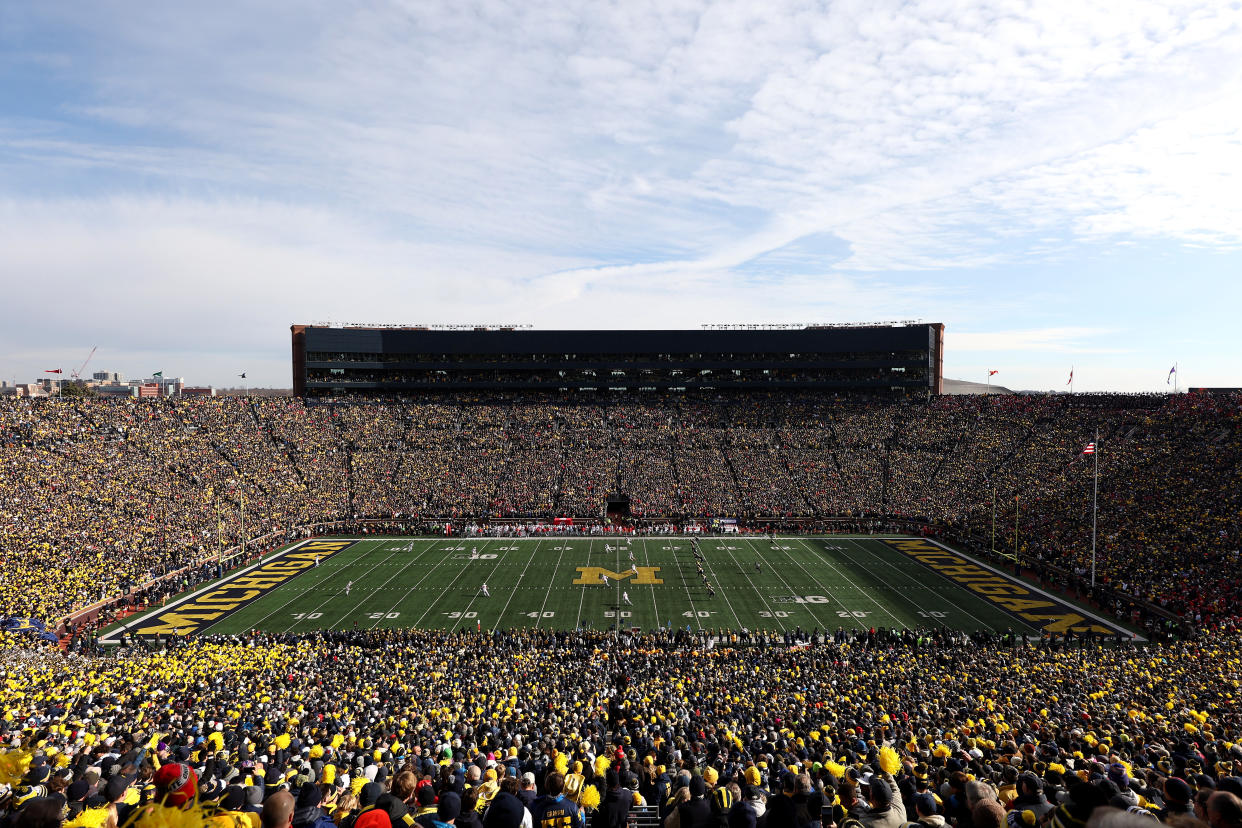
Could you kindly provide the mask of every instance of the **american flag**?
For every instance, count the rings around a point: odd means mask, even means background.
[[[1096,446],[1095,442],[1089,442],[1086,446],[1081,454],[1088,455],[1093,455],[1096,450]]]

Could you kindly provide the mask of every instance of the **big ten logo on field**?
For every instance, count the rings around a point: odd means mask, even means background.
[[[312,540],[273,558],[267,562],[242,571],[206,591],[142,620],[132,632],[138,636],[149,636],[174,634],[189,635],[202,631],[233,612],[305,571],[316,566],[319,562],[353,545],[355,541],[343,540]]]
[[[622,572],[615,572],[601,566],[577,566],[578,577],[572,582],[577,585],[586,585],[599,586],[613,581],[628,580],[633,584],[644,585],[657,585],[665,583],[658,576],[661,568],[657,566],[638,566]]]

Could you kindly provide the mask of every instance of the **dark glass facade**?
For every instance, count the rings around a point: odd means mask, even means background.
[[[793,388],[901,394],[941,392],[943,324],[914,324],[894,326],[641,331],[437,330],[292,325],[294,394],[315,397],[348,394],[413,394],[452,391],[658,391]]]

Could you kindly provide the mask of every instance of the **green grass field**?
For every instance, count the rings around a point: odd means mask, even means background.
[[[783,630],[888,627],[1002,631],[1008,629],[1031,634],[1057,626],[1108,628],[1116,625],[1023,585],[999,570],[983,570],[977,563],[926,541],[835,536],[822,538],[701,537],[702,567],[716,594],[709,595],[687,537],[498,539],[425,539],[386,538],[305,541],[265,558],[263,564],[241,569],[219,583],[171,601],[111,629],[103,640],[114,641],[123,629],[144,637],[176,631],[192,635],[230,634],[255,629],[276,632],[361,628],[503,629],[521,627],[612,629],[616,623],[633,628],[673,627]],[[1000,605],[993,594],[1005,595],[1019,611]],[[951,577],[981,578],[972,589]],[[929,558],[918,561],[908,549],[922,549]]]

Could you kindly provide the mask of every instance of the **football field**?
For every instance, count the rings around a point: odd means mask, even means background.
[[[555,536],[538,539],[452,538],[315,539],[294,544],[203,589],[181,596],[110,629],[103,641],[117,641],[122,632],[143,636],[234,634],[256,629],[277,633],[330,629],[417,628],[485,630],[531,627],[573,629],[654,628],[804,630],[901,628],[1039,632],[1095,631],[1112,635],[1117,625],[939,544],[918,538],[828,537],[702,537],[696,555],[690,537],[595,538]]]

